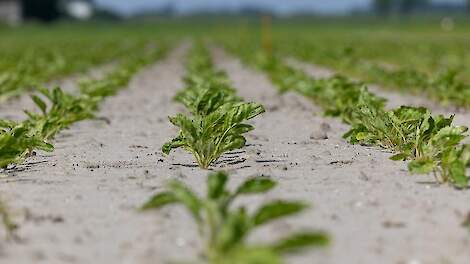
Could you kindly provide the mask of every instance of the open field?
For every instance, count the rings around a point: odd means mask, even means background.
[[[102,29],[81,26],[68,37],[60,26],[54,29],[27,28],[5,34],[0,53],[11,54],[11,60],[0,63],[0,113],[0,212],[5,228],[0,229],[0,263],[181,263],[239,264],[318,263],[465,264],[470,258],[470,231],[469,182],[470,148],[467,129],[470,125],[470,105],[465,95],[470,92],[465,74],[468,63],[465,53],[468,34],[462,31],[445,32],[431,26],[419,29],[382,25],[390,32],[384,33],[375,27],[347,31],[334,24],[323,30],[316,23],[298,22],[265,24],[233,23],[204,30],[206,24],[198,20],[191,31],[185,24],[173,23],[173,31],[154,25],[114,27],[92,44],[90,39]],[[376,65],[393,70],[404,67],[414,70],[405,82],[380,81],[386,75],[376,75]],[[41,45],[52,48],[53,59],[26,41],[29,30],[49,36]],[[432,79],[447,70],[457,70],[460,76],[452,80]],[[411,86],[411,79],[417,76],[428,78],[420,87]],[[346,59],[336,53],[349,47],[355,52]],[[43,61],[56,63],[60,60],[66,66],[39,67]],[[377,34],[378,38],[371,42],[353,36]],[[82,52],[76,52],[79,46],[94,47]],[[426,47],[418,47],[419,39],[426,39]],[[26,69],[20,68],[15,61],[25,61]],[[25,56],[24,49],[39,55]],[[122,34],[129,34],[125,41],[119,39]],[[429,51],[437,56],[427,60]]]

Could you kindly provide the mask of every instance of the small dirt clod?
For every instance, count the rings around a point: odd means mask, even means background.
[[[310,139],[315,140],[323,140],[328,139],[328,135],[327,135],[326,131],[320,130],[314,130],[310,135]]]

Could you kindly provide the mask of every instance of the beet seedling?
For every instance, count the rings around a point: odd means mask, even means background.
[[[395,155],[390,158],[396,160],[409,160],[408,168],[411,173],[418,174],[424,174],[433,173],[438,183],[450,183],[459,188],[466,188],[468,184],[466,169],[469,165],[470,150],[468,146],[461,146],[461,142],[466,136],[467,128],[453,125],[453,116],[447,118],[443,116],[432,116],[430,111],[425,108],[405,106],[390,110],[385,109],[385,99],[370,93],[364,84],[351,81],[344,77],[336,76],[319,79],[312,78],[304,72],[286,64],[279,57],[253,56],[253,48],[249,48],[237,42],[225,43],[228,48],[241,56],[244,60],[257,66],[267,73],[273,82],[279,87],[281,91],[294,90],[312,99],[323,108],[326,115],[339,117],[346,123],[352,126],[349,132],[343,136],[353,144],[359,143],[379,146],[393,151]],[[451,72],[444,81],[451,85],[455,77]]]
[[[6,168],[10,164],[16,164],[20,163],[35,149],[51,152],[53,150],[53,146],[45,141],[40,137],[31,133],[31,128],[24,124],[6,120],[0,120],[0,168]]]
[[[200,168],[206,169],[217,160],[225,152],[244,147],[246,140],[243,134],[255,129],[251,125],[242,123],[266,112],[261,104],[243,102],[241,98],[236,95],[236,90],[231,87],[225,72],[216,71],[213,67],[210,55],[203,45],[195,47],[190,54],[187,67],[189,74],[185,78],[186,88],[177,93],[174,100],[185,105],[191,116],[180,114],[169,118],[170,122],[180,129],[179,135],[175,138],[162,146],[162,152],[168,155],[173,150],[181,147],[193,154]]]
[[[253,118],[266,111],[261,105],[253,103],[237,103],[235,104],[226,104],[215,111],[206,116],[200,116],[188,117],[182,114],[170,118],[170,122],[174,125],[180,128],[179,135],[171,141],[163,145],[162,150],[167,155],[173,150],[181,147],[190,152],[194,155],[198,164],[201,168],[206,169],[224,153],[236,149],[241,148],[245,145],[246,141],[244,134],[254,129],[251,125],[242,123],[245,121]]]
[[[265,193],[271,190],[276,186],[276,182],[266,177],[255,177],[245,181],[233,191],[227,189],[228,175],[223,172],[217,172],[208,175],[206,197],[200,197],[192,190],[180,181],[174,181],[169,184],[167,190],[157,194],[142,206],[143,210],[159,209],[172,204],[179,204],[185,207],[191,214],[198,226],[199,233],[205,246],[202,255],[205,262],[212,264],[272,264],[283,263],[281,256],[287,253],[294,252],[303,248],[323,246],[328,245],[329,239],[325,233],[314,231],[307,231],[294,234],[272,244],[248,245],[246,241],[248,237],[255,230],[276,220],[297,214],[308,208],[304,203],[278,200],[261,205],[258,209],[251,213],[243,206],[233,207],[235,200],[241,196]]]

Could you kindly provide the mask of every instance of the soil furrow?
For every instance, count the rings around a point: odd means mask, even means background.
[[[470,198],[468,192],[457,191],[447,186],[438,186],[431,184],[432,178],[426,176],[412,177],[407,171],[405,163],[388,160],[390,154],[378,149],[349,144],[341,137],[349,128],[338,120],[322,117],[322,111],[305,98],[295,94],[277,95],[276,90],[263,74],[254,72],[220,50],[215,50],[217,65],[226,71],[241,95],[248,101],[260,102],[267,107],[267,113],[253,121],[256,129],[249,135],[246,160],[236,176],[258,174],[270,175],[280,181],[278,190],[270,198],[294,198],[308,201],[313,204],[312,210],[298,218],[278,222],[263,232],[267,239],[297,228],[320,228],[332,233],[333,241],[331,248],[291,259],[288,263],[323,263],[327,264],[358,263],[440,263],[448,261],[452,263],[464,263],[470,256],[468,248],[470,242],[466,230],[460,226],[469,209],[466,201]],[[276,160],[276,162],[256,163],[256,160]]]
[[[188,46],[184,45],[168,55],[166,59],[144,70],[135,77],[128,88],[104,102],[100,115],[110,120],[109,124],[99,120],[79,122],[57,136],[55,152],[46,156],[41,154],[27,161],[31,166],[26,164],[9,173],[10,177],[1,180],[0,193],[13,212],[14,219],[20,224],[19,235],[21,242],[5,244],[0,259],[1,263],[161,263],[163,259],[184,256],[184,252],[191,256],[192,241],[183,239],[195,237],[192,225],[188,224],[190,218],[181,211],[164,211],[160,213],[139,213],[137,208],[168,180],[183,175],[178,166],[172,166],[173,161],[162,156],[160,150],[161,145],[177,131],[167,122],[166,117],[177,112],[177,108],[170,99],[182,85],[181,79],[184,73],[183,58]],[[202,185],[204,177],[196,177]],[[182,246],[189,248],[181,251]]]

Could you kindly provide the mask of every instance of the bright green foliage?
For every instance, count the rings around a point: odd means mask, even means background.
[[[48,27],[44,27],[40,25],[30,25],[19,28],[8,28],[0,27],[0,102],[14,96],[20,95],[26,91],[33,91],[47,82],[68,76],[72,74],[82,74],[94,67],[105,64],[118,64],[128,61],[129,57],[156,48],[155,36],[160,35],[155,27],[139,25],[131,26],[101,26],[97,24],[89,24],[79,25],[72,23],[59,24]],[[171,38],[170,34],[166,34],[166,38]]]
[[[424,95],[439,102],[444,105],[453,105],[466,108],[470,107],[470,94],[468,58],[466,52],[468,45],[468,40],[458,34],[442,35],[438,32],[431,33],[427,31],[416,30],[410,33],[410,25],[400,29],[392,27],[386,30],[379,30],[375,26],[368,28],[363,25],[359,27],[337,26],[330,25],[324,28],[317,28],[312,24],[280,25],[273,33],[274,42],[279,53],[309,62],[325,66],[339,72],[353,76],[365,82],[380,84],[384,88],[396,90],[406,93],[413,93],[421,96]],[[315,32],[312,34],[305,34],[305,32]]]
[[[236,94],[236,90],[230,86],[226,73],[214,70],[208,51],[202,46],[196,46],[190,54],[187,68],[189,73],[185,78],[186,88],[178,92],[174,100],[183,104],[191,114],[190,116],[182,114],[169,118],[170,122],[180,129],[179,135],[169,142],[163,145],[162,150],[167,155],[174,149],[182,147],[193,154],[200,168],[206,169],[217,160],[225,152],[244,147],[246,140],[243,134],[255,129],[251,125],[243,123],[265,112],[264,106],[254,103],[245,103]]]
[[[432,117],[429,111],[424,108],[407,107],[403,106],[397,109],[388,111],[365,104],[360,104],[355,112],[357,119],[352,128],[345,136],[352,143],[362,143],[378,145],[391,150],[397,154],[390,159],[399,160],[410,159],[409,169],[412,173],[423,174],[433,172],[439,182],[451,182],[457,187],[466,187],[469,183],[465,173],[466,161],[461,160],[462,152],[457,150],[457,146],[466,136],[467,127],[452,126],[453,117],[447,118],[442,116]]]
[[[59,88],[55,88],[51,90],[45,89],[38,89],[40,95],[32,95],[32,99],[41,112],[35,113],[26,110],[27,117],[29,118],[19,123],[7,120],[0,120],[0,168],[5,168],[9,165],[22,163],[27,156],[31,154],[33,150],[52,151],[53,147],[49,142],[59,132],[74,123],[86,119],[93,118],[95,113],[98,109],[99,104],[107,97],[115,94],[128,83],[130,79],[140,68],[162,56],[165,49],[162,48],[151,52],[146,51],[129,57],[128,59],[100,80],[92,80],[82,83],[81,88],[81,93],[77,95],[73,95],[65,92]]]
[[[167,190],[156,195],[143,205],[142,210],[159,209],[170,204],[181,204],[189,211],[197,223],[201,238],[205,245],[203,254],[204,260],[211,264],[269,264],[284,263],[281,255],[314,246],[324,246],[328,244],[329,240],[328,236],[322,232],[308,231],[293,234],[273,244],[257,245],[247,245],[246,240],[253,231],[260,227],[273,221],[299,213],[306,209],[305,203],[286,201],[274,201],[266,203],[250,214],[244,206],[233,207],[235,200],[240,196],[259,194],[269,191],[276,186],[276,182],[266,177],[254,177],[244,182],[233,191],[227,189],[228,176],[223,171],[209,174],[207,182],[207,195],[203,198],[179,181],[174,181],[170,183]]]
[[[252,56],[252,51],[258,49],[254,48],[240,49],[241,45],[236,42],[224,42],[226,47],[240,56],[248,63],[253,64],[267,73],[272,81],[278,86],[281,92],[292,90],[296,91],[310,98],[323,108],[326,115],[339,117],[346,123],[351,125],[351,130],[343,136],[354,144],[362,144],[377,145],[395,152],[391,159],[398,160],[410,160],[409,167],[410,172],[417,174],[427,174],[432,172],[440,183],[451,182],[455,187],[464,188],[468,186],[468,178],[465,172],[466,167],[470,165],[468,158],[469,146],[461,146],[462,141],[466,136],[467,128],[453,125],[453,116],[446,118],[442,116],[432,116],[429,109],[405,106],[390,110],[386,110],[384,104],[386,100],[369,92],[362,83],[353,82],[344,77],[337,76],[321,79],[313,79],[305,73],[288,65],[276,56]],[[449,73],[447,77],[439,81],[449,84],[455,80],[455,74]],[[346,55],[352,51],[345,51]]]
[[[192,51],[189,58],[187,68],[188,73],[184,79],[186,87],[177,93],[174,100],[184,105],[191,114],[201,116],[208,115],[222,106],[227,103],[233,103],[240,102],[242,99],[236,96],[236,90],[230,86],[230,83],[225,72],[216,71],[210,58],[210,54],[208,52],[202,45],[198,45]]]
[[[357,106],[360,100],[364,101],[367,100],[367,104],[377,108],[384,108],[385,99],[376,96],[367,91],[366,87],[350,81],[344,77],[340,76],[335,76],[331,78],[314,80],[301,71],[295,69],[285,64],[280,60],[275,57],[270,60],[265,56],[259,55],[256,62],[258,66],[269,74],[272,81],[278,86],[281,93],[291,90],[294,90],[304,95],[313,99],[325,109],[325,115],[337,117],[341,117],[343,121],[350,124],[354,122],[354,110]]]
[[[467,188],[468,184],[468,178],[466,174],[466,168],[469,164],[470,149],[468,145],[461,146],[457,146],[464,137],[463,132],[464,128],[458,127],[446,127],[441,130],[430,138],[426,143],[421,146],[423,155],[416,158],[409,163],[409,168],[412,173],[426,173],[433,172],[439,182],[452,182],[456,187],[463,188]]]
[[[41,113],[26,112],[29,118],[25,123],[32,128],[32,133],[46,140],[53,138],[58,132],[76,122],[94,117],[94,111],[96,107],[95,102],[98,103],[97,101],[65,93],[60,88],[56,88],[49,90],[44,88],[38,90],[42,95],[50,101],[50,109],[47,109],[47,104],[39,96],[35,95],[31,97],[41,111]]]
[[[16,164],[20,163],[35,149],[52,152],[53,146],[47,143],[40,137],[31,133],[30,128],[24,124],[20,124],[10,121],[0,120],[0,168],[6,168],[10,164]]]
[[[244,147],[246,140],[242,135],[254,129],[252,125],[241,123],[245,121],[253,118],[264,112],[264,108],[261,105],[252,103],[237,103],[235,104],[227,104],[208,115],[202,116],[194,116],[192,119],[181,114],[170,118],[171,123],[180,128],[179,136],[170,142],[165,144],[162,149],[165,154],[169,154],[172,149],[182,147],[194,155],[200,167],[206,169],[214,162],[225,152]]]

